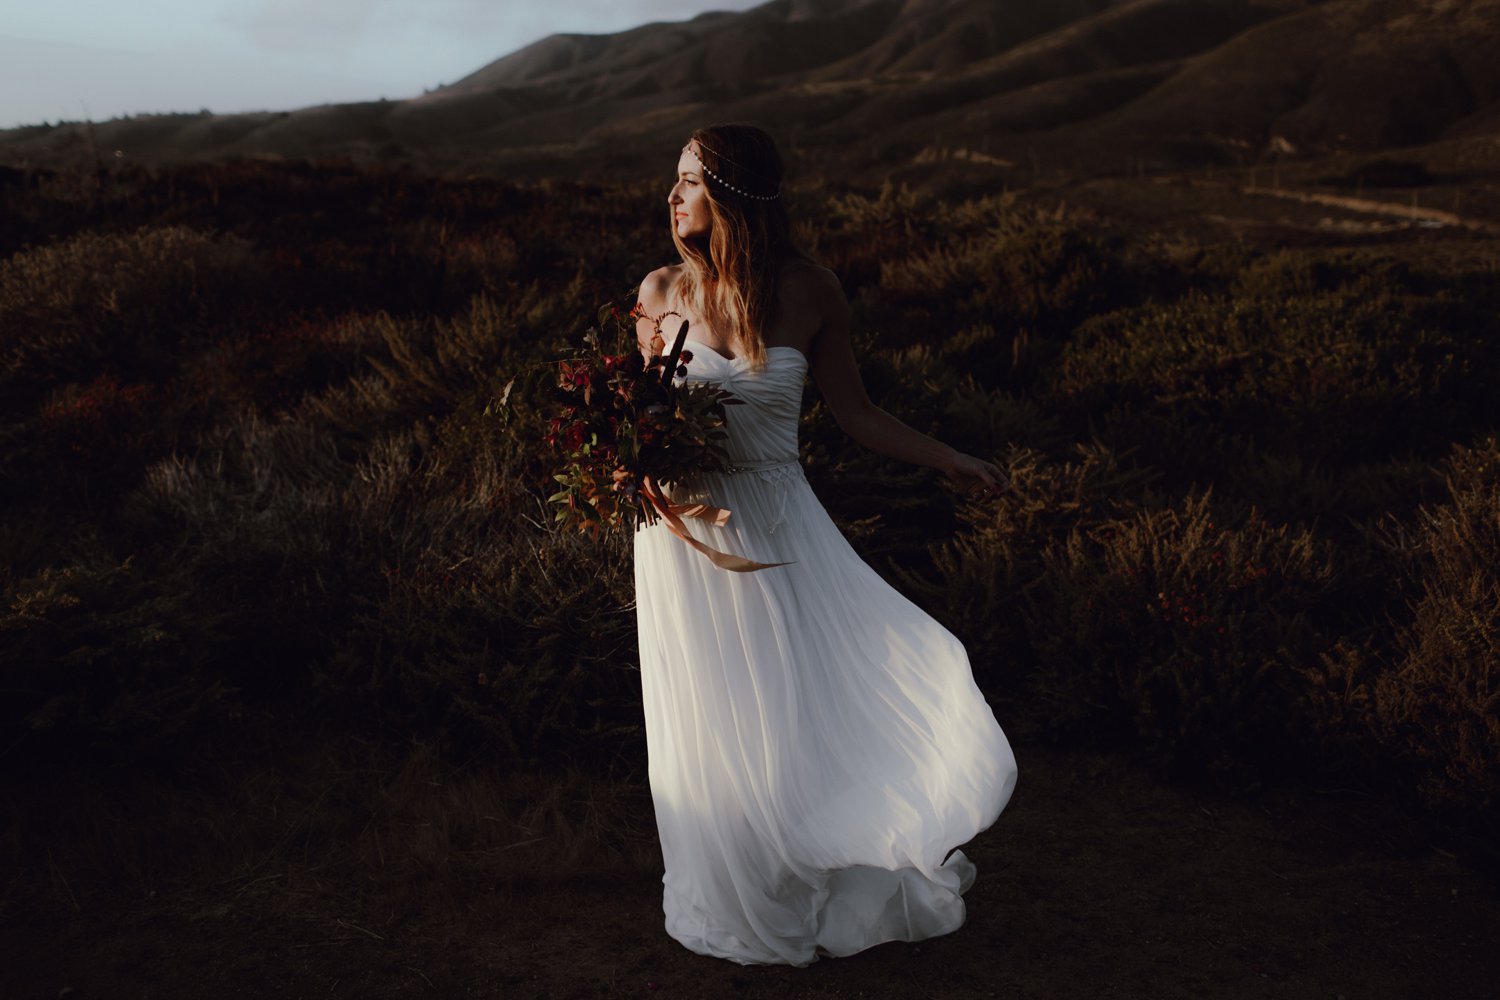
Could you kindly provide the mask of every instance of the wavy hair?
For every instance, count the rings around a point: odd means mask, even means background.
[[[770,134],[749,123],[726,123],[693,130],[686,145],[698,144],[711,222],[707,238],[682,239],[671,226],[672,238],[686,268],[676,287],[677,297],[693,312],[719,331],[738,331],[743,350],[756,370],[765,364],[764,333],[774,314],[778,274],[785,259],[813,259],[793,244],[789,219],[782,197],[766,200],[743,195],[772,195],[781,191],[785,164]]]

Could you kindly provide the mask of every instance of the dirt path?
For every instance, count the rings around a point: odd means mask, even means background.
[[[1500,232],[1500,228],[1484,220],[1464,217],[1455,213],[1418,205],[1348,196],[1286,188],[1272,188],[1249,186],[1238,189],[1246,195],[1286,199],[1346,209],[1358,212],[1466,228],[1490,235]]]
[[[513,998],[678,997],[1334,998],[1489,997],[1500,969],[1500,893],[1441,849],[1422,844],[1387,807],[1351,793],[1277,792],[1248,805],[1161,784],[1141,768],[1119,758],[1017,745],[1021,782],[1000,823],[967,848],[980,870],[963,930],[920,945],[892,944],[804,969],[740,966],[690,954],[661,931],[659,872],[648,865],[619,862],[565,877],[549,874],[542,854],[530,873],[458,864],[442,876],[399,865],[377,869],[346,862],[290,866],[219,885],[190,884],[138,900],[118,897],[74,911],[63,893],[41,894],[24,915],[8,909],[0,990],[4,998],[498,997]]]

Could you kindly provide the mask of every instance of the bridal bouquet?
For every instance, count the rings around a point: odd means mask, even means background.
[[[713,382],[677,382],[674,377],[686,375],[692,352],[683,348],[689,323],[683,322],[668,353],[644,359],[638,349],[611,355],[602,346],[600,332],[612,317],[623,342],[635,343],[633,325],[642,314],[638,305],[625,314],[608,305],[599,311],[599,328],[590,330],[570,355],[555,362],[556,380],[550,394],[554,407],[544,441],[556,450],[558,464],[552,477],[560,487],[548,499],[557,507],[555,521],[598,538],[605,531],[632,529],[664,519],[671,531],[724,569],[749,571],[773,566],[715,550],[689,535],[680,518],[701,517],[723,526],[731,512],[705,504],[676,504],[667,498],[661,485],[691,483],[699,474],[729,469],[725,406],[742,403]],[[498,402],[504,407],[510,385]]]
[[[602,533],[664,522],[668,530],[719,567],[740,574],[785,564],[756,561],[708,547],[688,532],[682,518],[695,517],[723,527],[731,512],[706,504],[674,504],[663,491],[663,484],[687,484],[706,472],[730,472],[724,407],[740,402],[714,382],[682,382],[694,353],[684,348],[688,324],[684,320],[669,351],[645,358],[636,347],[635,322],[644,315],[638,303],[627,313],[608,305],[598,311],[598,327],[585,333],[582,344],[566,357],[534,367],[510,380],[483,412],[508,418],[511,392],[519,379],[536,388],[534,376],[544,372],[542,398],[553,403],[545,439],[559,459],[552,476],[559,488],[546,500],[556,507],[555,523],[598,538]],[[621,354],[608,354],[599,337],[610,318],[615,325],[616,341],[629,347]],[[659,318],[654,342],[664,346]]]
[[[689,481],[699,472],[728,468],[724,406],[740,402],[712,383],[676,383],[673,377],[685,375],[693,352],[682,348],[688,324],[684,323],[669,354],[645,360],[637,350],[619,356],[603,352],[597,329],[587,332],[581,348],[557,363],[556,414],[551,417],[546,442],[561,452],[562,468],[553,477],[562,487],[548,499],[559,506],[555,520],[597,536],[602,529],[635,528],[642,520],[652,524],[662,511],[652,500],[659,484]]]

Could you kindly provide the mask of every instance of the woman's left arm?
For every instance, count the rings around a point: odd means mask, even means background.
[[[862,446],[896,459],[934,468],[948,475],[956,487],[974,496],[989,495],[1009,487],[1008,479],[994,463],[963,453],[907,425],[871,401],[862,382],[852,349],[852,312],[836,275],[821,268],[806,286],[810,305],[822,316],[822,325],[813,340],[809,369],[841,429]]]

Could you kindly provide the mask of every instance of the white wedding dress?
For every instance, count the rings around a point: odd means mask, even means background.
[[[994,823],[1012,794],[1018,773],[1011,747],[973,679],[965,648],[952,633],[887,584],[850,546],[810,488],[798,462],[798,426],[807,358],[794,347],[771,347],[762,372],[692,340],[687,379],[719,381],[745,404],[726,406],[730,457],[747,471],[706,475],[696,490],[671,494],[676,503],[704,500],[733,511],[725,526],[685,517],[688,533],[715,548],[760,561],[791,563],[746,574],[719,569],[660,522],[638,530],[634,539],[637,615],[650,781],[664,862],[664,905],[667,933],[695,952],[740,962],[806,965],[821,955],[848,955],[890,940],[917,941],[956,930],[965,920],[964,893],[976,869],[956,847]]]

